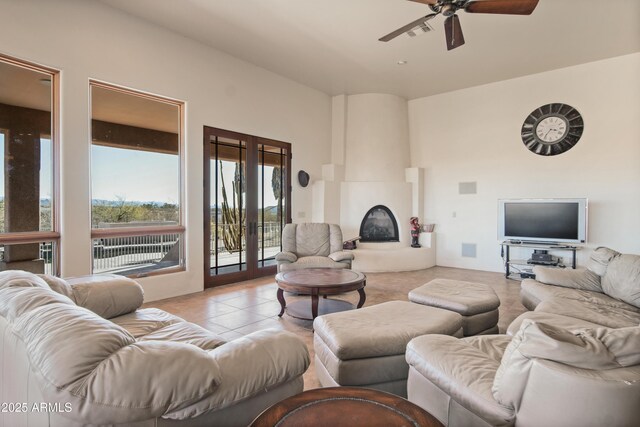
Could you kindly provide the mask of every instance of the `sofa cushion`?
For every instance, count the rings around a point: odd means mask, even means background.
[[[151,419],[181,410],[210,396],[219,386],[223,373],[216,359],[207,352],[194,346],[176,342],[162,341],[139,341],[123,348],[101,361],[87,377],[68,388],[76,398],[73,407],[76,417],[80,417],[83,421],[90,420],[97,424],[108,423],[125,423]]]
[[[557,286],[596,292],[602,292],[601,281],[600,276],[587,269],[567,269],[539,266],[535,266],[533,270],[536,280],[542,283]]]
[[[334,261],[338,262],[347,261],[351,261],[354,259],[354,255],[352,252],[344,251],[338,251],[330,254],[329,257],[330,258]]]
[[[74,298],[77,305],[84,307],[107,319],[123,315],[134,311],[142,305],[144,293],[142,287],[135,281],[126,277],[117,275],[93,275],[66,279],[73,289]]]
[[[18,270],[9,270],[7,271],[0,272],[0,289],[11,287],[38,287],[46,289],[50,289],[49,285],[40,277],[32,273]]]
[[[640,313],[633,306],[628,309],[620,307],[613,307],[595,302],[561,298],[550,298],[539,304],[535,311],[559,314],[580,319],[607,327],[612,328],[617,328],[633,326],[638,326],[640,323]]]
[[[611,259],[605,274],[602,279],[602,288],[607,295],[625,302],[634,306],[640,309],[640,256],[624,254]]]
[[[58,303],[75,306],[74,302],[65,296],[44,288],[38,287],[10,287],[0,289],[0,315],[6,318],[12,323],[20,316],[34,309],[45,305]]]
[[[608,265],[612,259],[621,253],[605,247],[597,247],[592,253],[587,263],[587,268],[591,271],[599,276],[603,276],[607,269]]]
[[[343,247],[343,237],[341,229],[339,225],[335,224],[329,224],[329,230],[330,244],[329,253],[333,253],[342,251]]]
[[[285,263],[280,265],[280,271],[289,271],[302,269],[317,268],[347,268],[350,266],[346,263],[333,261],[331,258],[323,256],[307,256],[299,258],[295,263]]]
[[[14,324],[15,330],[25,343],[32,364],[47,382],[57,388],[63,388],[85,377],[95,369],[103,360],[124,347],[135,342],[134,338],[124,329],[86,309],[71,304],[53,303],[38,307],[20,316]]]
[[[560,328],[572,331],[580,329],[590,329],[602,327],[602,325],[585,320],[559,314],[540,311],[530,311],[521,314],[510,323],[506,333],[509,335],[515,335],[520,329],[524,321],[528,319],[540,323],[544,323],[551,324]]]
[[[500,363],[506,348],[511,341],[511,337],[506,335],[487,335],[483,336],[476,336],[463,338],[462,341],[476,348],[492,359],[499,363]]]
[[[295,240],[296,240],[296,253],[298,257],[315,256],[328,256],[330,253],[330,241],[329,224],[319,223],[305,223],[297,225]]]
[[[534,302],[534,307],[546,300],[553,298],[560,298],[585,302],[607,306],[616,309],[630,310],[640,312],[638,309],[626,303],[613,298],[603,293],[589,291],[545,284],[539,282],[535,280],[527,279],[522,281],[521,286],[521,295],[524,301],[528,300]]]
[[[178,317],[162,310],[155,308],[145,308],[125,315],[110,319],[114,323],[125,329],[133,336],[138,339],[146,335],[159,330],[173,324],[186,321]]]
[[[194,345],[204,350],[212,350],[226,343],[223,338],[195,324],[188,322],[177,322],[140,337],[138,341],[162,341],[179,342]]]
[[[513,409],[500,404],[493,398],[492,387],[496,373],[500,365],[494,358],[495,354],[490,356],[467,339],[460,340],[452,337],[440,335],[428,335],[415,338],[407,345],[406,359],[410,366],[448,395],[455,401],[483,419],[490,425],[511,425],[515,415]],[[504,345],[504,338],[500,337],[498,346]]]
[[[268,329],[249,334],[207,352],[211,358],[216,360],[222,381],[218,387],[207,397],[181,410],[166,415],[165,418],[176,419],[182,419],[194,417],[211,410],[225,408],[256,395],[275,388],[300,376],[307,370],[310,362],[308,350],[303,341],[297,336],[290,332]],[[224,420],[219,424],[228,425],[238,425],[232,421]]]
[[[292,262],[296,262],[298,258],[294,253],[290,252],[279,252],[275,257],[276,261],[294,263]]]
[[[66,280],[50,275],[42,274],[37,276],[41,278],[47,283],[52,290],[69,298],[75,302],[75,298],[72,287]]]
[[[593,370],[605,370],[640,364],[640,327],[635,327],[611,330],[605,328],[591,329],[572,332],[547,324],[526,320],[507,348],[495,377],[493,388],[494,397],[502,404],[517,408],[520,404],[520,400],[529,380],[529,373],[536,359],[541,359],[559,363],[577,368]]]

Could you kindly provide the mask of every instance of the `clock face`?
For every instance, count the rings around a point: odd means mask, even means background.
[[[523,142],[528,149],[536,154],[546,156],[558,155],[567,151],[573,147],[579,140],[583,132],[584,124],[582,117],[576,109],[566,104],[555,103],[545,105],[535,110],[525,119],[521,131],[521,135]]]
[[[560,116],[548,116],[538,122],[535,129],[535,133],[540,141],[547,143],[555,143],[563,139],[566,134],[567,134],[568,128],[566,121]]]

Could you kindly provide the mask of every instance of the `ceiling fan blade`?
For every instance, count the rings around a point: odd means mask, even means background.
[[[446,19],[444,23],[446,40],[447,45],[447,49],[450,50],[457,48],[465,43],[461,27],[458,16],[454,14]]]
[[[388,34],[379,39],[379,41],[387,42],[408,31],[431,19],[437,15],[437,13],[432,13],[416,20]]]
[[[486,0],[482,1],[471,1],[466,4],[464,8],[466,12],[473,13],[507,14],[522,15],[529,15],[533,12],[537,5],[539,0]]]
[[[411,1],[416,2],[429,5],[436,5],[438,2],[438,0],[408,0]]]

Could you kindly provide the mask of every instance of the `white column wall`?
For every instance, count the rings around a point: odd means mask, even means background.
[[[406,99],[394,95],[382,94],[362,94],[349,96],[347,103],[347,120],[345,162],[345,182],[405,182],[405,168],[410,167],[409,148],[408,119],[408,109]]]

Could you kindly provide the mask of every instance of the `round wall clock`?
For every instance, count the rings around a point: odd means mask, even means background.
[[[542,106],[531,112],[524,122],[521,131],[521,135],[523,142],[528,149],[537,155],[550,156],[557,155],[565,152],[572,148],[579,140],[583,132],[584,126],[584,122],[579,112],[574,108],[568,105],[559,103],[555,103]]]

